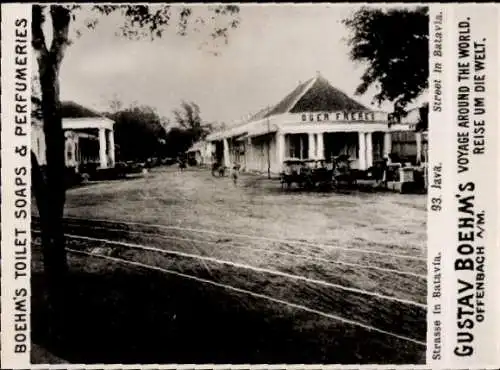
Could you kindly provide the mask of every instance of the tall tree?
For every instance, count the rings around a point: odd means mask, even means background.
[[[162,142],[165,142],[166,138],[165,120],[157,112],[154,108],[144,105],[136,105],[120,110],[106,115],[115,122],[114,128],[115,132],[115,143],[119,146],[120,150],[119,156],[120,160],[135,160],[139,159],[144,160],[150,157],[159,155],[163,147]]]
[[[170,157],[176,157],[186,152],[193,143],[194,141],[192,134],[188,131],[180,127],[174,126],[168,131],[167,136],[165,142],[166,154]]]
[[[343,20],[343,24],[348,28],[351,34],[348,40],[350,48],[350,58],[354,61],[365,63],[367,67],[362,77],[362,81],[356,90],[356,94],[364,94],[372,86],[378,88],[373,100],[379,104],[385,101],[393,103],[395,115],[403,115],[407,105],[415,100],[428,86],[428,65],[429,49],[428,45],[429,29],[428,7],[417,7],[413,9],[403,8],[380,9],[368,7],[363,7],[357,11],[349,18]]]
[[[70,44],[70,27],[82,10],[81,5],[32,5],[32,46],[36,54],[41,91],[41,106],[46,147],[47,176],[42,184],[40,176],[32,175],[37,179],[32,183],[39,188],[34,189],[41,219],[42,243],[44,262],[44,268],[51,294],[57,295],[59,284],[63,283],[67,268],[63,224],[63,213],[65,201],[65,188],[64,175],[65,171],[64,138],[60,108],[59,83],[59,75],[61,64]],[[193,8],[182,6],[154,5],[89,5],[83,7],[87,14],[91,12],[92,17],[87,17],[86,27],[93,30],[101,17],[120,12],[123,22],[116,31],[122,36],[132,38],[148,37],[153,40],[159,38],[172,23],[180,35],[186,35],[190,29],[198,30],[203,24],[210,30],[209,35],[212,40],[222,40],[226,43],[231,29],[239,25],[239,7],[231,5],[220,5],[209,7],[207,13],[201,16],[196,16]],[[49,46],[47,43],[48,38],[44,33],[46,21],[51,23],[52,40]],[[35,163],[34,169],[38,168]]]
[[[204,123],[200,115],[200,108],[196,103],[183,101],[181,104],[181,108],[173,111],[175,123],[176,123],[184,130],[189,133],[192,138],[192,142],[205,138],[211,130],[210,124]]]

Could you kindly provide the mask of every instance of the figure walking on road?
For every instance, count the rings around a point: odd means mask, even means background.
[[[231,170],[231,176],[233,180],[234,185],[236,186],[238,180],[240,167],[239,163],[235,162],[234,163]]]
[[[178,161],[180,172],[183,172],[186,167],[186,161],[184,157],[180,157],[178,160]]]

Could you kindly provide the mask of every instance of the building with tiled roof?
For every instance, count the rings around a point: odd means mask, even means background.
[[[372,166],[374,161],[389,156],[392,149],[392,132],[410,130],[408,123],[389,124],[388,113],[370,109],[333,86],[319,72],[316,76],[300,84],[279,102],[262,110],[245,121],[221,131],[213,133],[206,138],[213,146],[214,157],[227,165],[237,160],[246,170],[278,173],[281,169],[285,159],[327,159],[340,155],[347,155],[353,168],[364,170]]]

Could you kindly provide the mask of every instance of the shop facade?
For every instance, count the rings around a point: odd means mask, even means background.
[[[404,122],[389,125],[389,114],[369,109],[335,88],[325,79],[320,74],[299,86],[276,105],[261,111],[246,121],[225,130],[208,135],[207,141],[212,144],[213,158],[229,167],[234,162],[238,162],[244,170],[250,171],[278,173],[282,170],[283,162],[288,159],[328,159],[341,155],[348,155],[352,168],[365,170],[371,167],[375,161],[389,157],[393,150],[393,133],[411,131],[411,124]]]

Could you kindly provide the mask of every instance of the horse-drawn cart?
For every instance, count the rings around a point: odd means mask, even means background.
[[[283,170],[280,174],[280,180],[282,187],[290,188],[294,183],[301,187],[303,182],[303,177],[302,173],[303,161],[299,159],[290,159],[284,161],[283,166]]]
[[[325,189],[335,189],[343,185],[351,186],[356,184],[357,175],[355,171],[351,169],[348,155],[341,155],[329,161],[321,159],[290,159],[283,162],[283,170],[280,177],[282,188],[290,188],[295,183],[299,188],[314,189],[320,188]]]
[[[318,187],[327,188],[331,188],[333,181],[333,169],[328,169],[324,160],[310,159],[303,160],[299,159],[291,159],[284,161],[284,169],[280,177],[282,187],[290,188],[295,183],[300,188],[313,189]]]
[[[338,187],[342,185],[351,186],[356,185],[357,181],[357,172],[351,168],[349,156],[345,155],[339,155],[333,159],[332,163],[333,167],[333,179],[334,187]]]

